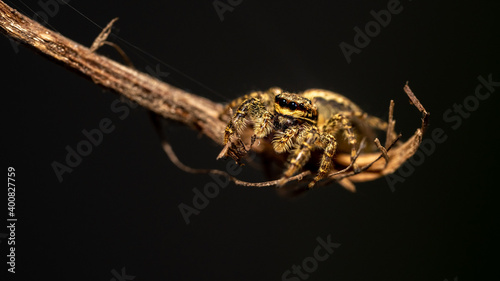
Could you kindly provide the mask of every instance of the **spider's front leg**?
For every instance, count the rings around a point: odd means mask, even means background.
[[[286,128],[285,132],[279,132],[275,134],[273,142],[272,142],[274,150],[278,153],[288,152],[292,147],[295,139],[299,134],[300,132],[300,127],[291,127],[287,129]]]
[[[357,153],[356,145],[357,143],[356,136],[353,131],[351,122],[347,116],[343,114],[339,113],[330,118],[326,124],[323,128],[323,132],[330,132],[334,133],[341,129],[342,129],[344,133],[351,148],[351,161],[354,162],[355,157]],[[359,168],[357,164],[353,162],[353,169],[356,173],[359,172]]]
[[[297,137],[295,149],[292,152],[289,157],[288,166],[284,173],[282,178],[278,184],[278,186],[282,186],[286,183],[286,179],[292,176],[300,170],[310,158],[313,149],[319,137],[318,131],[311,126],[305,127],[307,128],[302,128],[302,130]]]
[[[224,137],[224,145],[228,145],[227,151],[222,155],[218,156],[221,157],[229,156],[232,158],[238,163],[241,158],[246,155],[256,138],[262,138],[268,135],[273,128],[272,122],[273,116],[259,99],[252,97],[243,101],[226,127]],[[254,123],[254,133],[251,139],[250,147],[247,149],[241,137],[241,134],[246,127],[248,119]]]
[[[321,146],[324,147],[324,151],[321,160],[319,169],[317,174],[313,180],[309,183],[308,187],[313,188],[316,183],[324,178],[331,171],[333,164],[332,159],[336,151],[337,144],[336,140],[334,136],[330,134],[322,134],[319,139]]]

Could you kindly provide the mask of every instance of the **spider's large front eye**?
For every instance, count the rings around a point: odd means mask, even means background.
[[[297,104],[295,102],[291,102],[289,105],[289,107],[291,110],[295,110],[297,108]]]
[[[281,107],[286,107],[287,105],[287,103],[286,99],[280,99],[278,102]]]

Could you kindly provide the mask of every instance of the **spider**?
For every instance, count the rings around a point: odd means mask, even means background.
[[[352,168],[355,173],[361,171],[354,160],[359,149],[357,146],[361,139],[368,137],[373,138],[376,130],[387,130],[387,122],[365,113],[354,103],[342,95],[325,90],[311,89],[298,94],[287,92],[275,87],[263,92],[257,91],[234,100],[226,106],[225,113],[235,111],[233,116],[225,128],[224,141],[225,146],[218,158],[229,156],[238,163],[248,152],[257,139],[271,139],[273,150],[277,153],[289,153],[286,167],[278,186],[283,185],[287,179],[299,172],[310,159],[313,151],[318,149],[323,150],[317,174],[307,187],[313,188],[317,182],[327,177],[333,168],[333,157],[337,151],[345,151],[350,153]],[[250,139],[250,147],[247,147],[242,139],[243,132],[249,123],[253,125],[253,133]]]

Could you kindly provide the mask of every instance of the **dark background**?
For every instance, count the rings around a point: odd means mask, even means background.
[[[318,189],[292,200],[279,197],[272,188],[248,188],[230,184],[186,225],[177,205],[183,203],[192,206],[193,188],[201,189],[212,180],[209,176],[188,174],[177,169],[164,154],[145,110],[138,107],[122,120],[110,105],[119,97],[23,46],[15,47],[3,35],[0,41],[2,74],[3,136],[2,146],[4,167],[13,166],[16,170],[16,275],[8,274],[9,280],[31,280],[50,277],[54,280],[110,280],[123,269],[136,280],[280,280],[284,272],[313,254],[318,237],[342,244],[308,276],[310,280],[482,280],[498,278],[498,184],[494,174],[498,173],[498,88],[454,130],[442,114],[473,95],[480,75],[500,82],[498,15],[499,6],[494,0],[464,4],[455,1],[401,0],[402,9],[348,64],[339,47],[342,41],[353,45],[354,30],[372,20],[371,10],[387,9],[387,1],[261,1],[243,1],[220,19],[211,1],[73,1],[49,17],[47,26],[88,47],[111,18],[119,17],[110,40],[120,45],[140,71],[159,68],[163,81],[219,102],[225,102],[250,91],[276,86],[292,91],[319,88],[329,89],[346,95],[371,114],[385,118],[390,98],[396,101],[397,130],[408,138],[420,124],[420,113],[408,103],[402,88],[406,80],[431,114],[431,130],[441,128],[448,137],[392,192],[386,179],[359,184],[357,193],[349,193],[336,184]],[[187,128],[174,124],[169,129],[173,144],[182,161],[194,167],[225,167],[226,162],[214,160],[221,148]],[[96,129],[103,118],[111,119],[115,128],[72,172],[63,175],[63,183],[59,182],[51,166],[53,160],[64,164],[67,144],[73,148],[85,138],[81,131]],[[28,16],[44,9],[35,1],[5,1]],[[254,181],[264,180],[261,173],[246,166],[240,177]],[[6,272],[7,240],[1,239],[2,275]],[[119,56],[108,46],[98,51],[120,61]]]

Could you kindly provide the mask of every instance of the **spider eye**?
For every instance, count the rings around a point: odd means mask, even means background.
[[[287,102],[286,99],[280,99],[279,102],[278,102],[281,107],[286,107],[287,106]]]
[[[298,109],[304,111],[305,109],[305,108],[304,104],[300,103],[298,106]]]
[[[297,104],[295,102],[291,102],[289,105],[289,107],[292,111],[293,110],[297,109]]]

